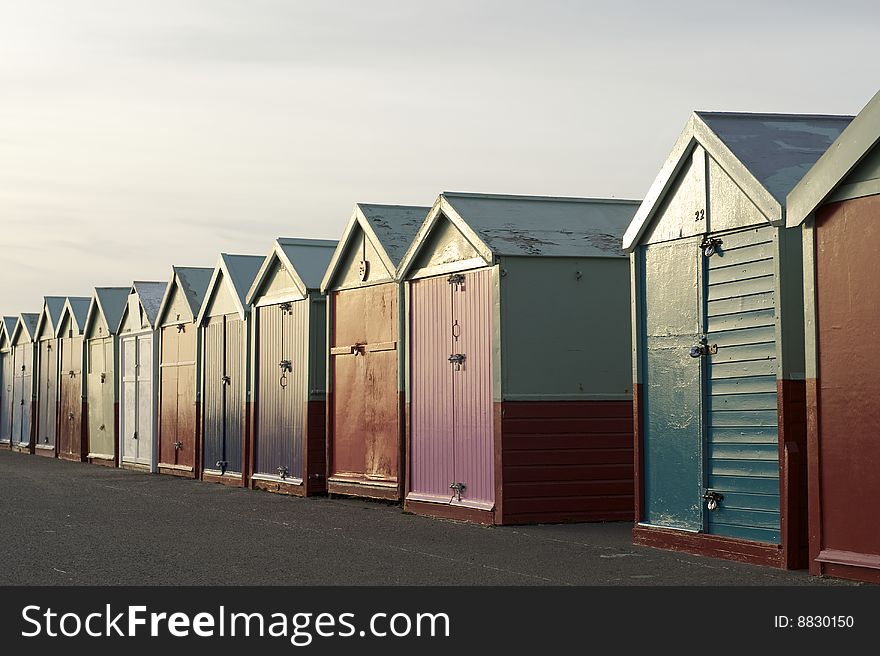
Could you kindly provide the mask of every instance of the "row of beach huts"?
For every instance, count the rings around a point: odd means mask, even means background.
[[[95,288],[92,297],[46,296],[41,311],[3,318],[0,328],[0,443],[15,451],[299,495],[334,494],[400,501],[409,512],[489,524],[632,520],[637,544],[880,583],[880,532],[872,502],[880,488],[880,279],[875,259],[880,241],[880,93],[856,116],[694,112],[643,201],[442,193],[431,207],[357,204],[339,241],[278,238],[265,255],[221,254],[213,268],[174,266],[168,281]]]

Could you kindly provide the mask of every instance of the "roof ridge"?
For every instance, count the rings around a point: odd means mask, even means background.
[[[594,203],[627,204],[633,203],[640,204],[642,201],[635,199],[607,197],[579,197],[557,196],[526,195],[508,194],[481,193],[477,192],[466,192],[444,191],[440,195],[467,198],[474,198],[522,200],[572,202]]]
[[[723,111],[706,110],[693,110],[699,116],[707,116],[705,115],[718,116],[743,117],[743,116],[758,117],[785,118],[806,118],[853,119],[854,115],[842,114],[802,113],[774,112]]]

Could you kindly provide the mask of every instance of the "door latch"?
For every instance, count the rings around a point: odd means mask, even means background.
[[[74,418],[74,414],[73,412],[69,412],[68,415],[68,420],[72,421]]]
[[[215,465],[216,468],[220,470],[222,476],[223,474],[224,476],[227,466],[228,466],[228,462],[226,461],[218,460]]]
[[[277,471],[279,476],[282,480],[286,479],[289,474],[288,468],[287,467],[282,465],[277,468]]]
[[[74,370],[69,370],[68,374],[70,379],[75,377],[75,373]]]
[[[691,347],[689,351],[690,358],[698,358],[707,355],[712,355],[717,354],[718,350],[717,344],[708,345],[708,337],[704,335],[700,337],[698,344]]]
[[[447,278],[448,283],[454,286],[459,286],[463,284],[465,280],[465,276],[462,274],[452,274]]]
[[[229,375],[225,375],[221,376],[221,384],[224,385],[228,385],[231,383],[231,379]]]
[[[282,372],[283,373],[292,372],[292,364],[291,360],[282,360],[279,362],[279,366]]]
[[[351,352],[356,356],[360,355],[364,355],[366,351],[366,344],[360,343],[356,343],[351,346]]]
[[[457,353],[449,356],[448,359],[449,362],[455,365],[455,370],[460,370],[466,358],[465,354]]]
[[[460,502],[462,494],[465,488],[465,484],[461,482],[452,482],[449,486],[450,489],[453,490],[453,494],[456,501]]]
[[[178,441],[175,441],[173,447],[174,445],[175,450],[179,450],[181,449],[183,445],[182,442]]]
[[[102,384],[105,383],[106,379],[106,373],[101,373],[100,376],[100,381]]]
[[[709,511],[713,511],[717,509],[719,504],[723,501],[724,497],[723,495],[717,492],[708,490],[701,496],[706,502],[707,508]]]

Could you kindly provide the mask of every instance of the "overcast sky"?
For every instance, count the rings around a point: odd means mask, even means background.
[[[94,285],[127,285],[134,279],[168,279],[171,265],[214,266],[219,252],[266,254],[275,236],[338,238],[355,201],[430,205],[441,190],[580,196],[642,197],[693,109],[855,114],[880,87],[877,44],[880,39],[880,3],[875,1],[703,2],[403,1],[193,0],[0,0],[0,313],[39,311],[42,295],[90,295]]]

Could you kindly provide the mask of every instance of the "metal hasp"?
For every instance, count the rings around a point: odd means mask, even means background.
[[[803,282],[801,231],[784,229],[787,194],[850,122],[847,116],[718,112],[693,113],[624,236],[623,246],[631,255],[636,407],[637,512],[634,543],[786,568],[802,567],[807,536],[814,530],[800,517],[808,496],[808,475],[802,458],[806,448]]]
[[[282,360],[279,362],[279,366],[282,372],[283,373],[292,372],[292,362],[289,360]]]
[[[226,461],[220,460],[215,463],[215,467],[220,471],[221,475],[225,475],[226,470],[228,466],[228,462]]]
[[[457,287],[463,285],[465,278],[464,274],[452,274],[446,279],[449,284]]]
[[[456,371],[460,370],[466,358],[465,354],[457,353],[449,356],[448,361],[454,365]]]
[[[288,467],[282,465],[277,468],[278,477],[279,476],[282,480],[286,479],[289,474],[289,472]]]
[[[459,482],[451,482],[449,487],[453,492],[456,501],[461,502],[462,493],[466,487],[465,483]]]
[[[719,238],[711,237],[707,234],[703,238],[699,246],[704,257],[708,258],[718,252],[718,247],[722,245],[723,241]]]
[[[707,336],[701,336],[698,344],[691,347],[689,351],[690,357],[697,358],[704,356],[717,354],[718,350],[717,344],[709,345]]]
[[[717,509],[719,504],[723,501],[724,495],[714,491],[708,490],[702,495],[702,499],[706,501],[706,506],[709,511],[713,511]]]
[[[221,376],[221,384],[224,385],[228,385],[231,383],[231,379],[229,375],[225,375]]]

